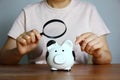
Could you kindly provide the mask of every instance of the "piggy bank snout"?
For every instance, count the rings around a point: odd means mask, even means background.
[[[65,59],[64,55],[60,54],[56,54],[54,57],[54,59],[53,59],[55,64],[64,64],[65,63]]]

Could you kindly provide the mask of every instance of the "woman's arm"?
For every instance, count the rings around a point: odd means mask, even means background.
[[[5,44],[1,50],[0,51],[0,64],[17,64],[20,60],[22,57],[22,55],[18,54],[18,51],[16,47],[16,40],[10,37],[9,36]]]
[[[17,64],[20,60],[22,57],[23,56],[27,54],[32,51],[38,46],[40,38],[41,37],[38,31],[34,29],[33,30],[26,32],[20,35],[16,40],[10,37],[9,36],[5,44],[1,50],[0,51],[0,63],[3,64]]]

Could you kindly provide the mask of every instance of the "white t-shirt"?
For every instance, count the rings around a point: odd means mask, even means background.
[[[99,36],[106,34],[110,33],[109,32],[108,28],[107,28],[97,11],[95,7],[89,3],[83,2],[82,2],[79,0],[71,0],[71,3],[66,7],[61,9],[57,9],[53,8],[47,4],[47,2],[43,0],[43,1],[33,4],[26,6],[16,20],[13,25],[11,29],[7,35],[15,39],[21,34],[26,31],[29,31],[33,29],[37,29],[41,34],[43,27],[43,26],[46,22],[52,19],[59,19],[65,22],[65,23],[67,27],[67,32],[61,37],[53,40],[57,41],[57,43],[62,44],[64,41],[69,39],[70,40],[73,42],[74,46],[73,50],[74,50],[76,58],[76,63],[87,63],[88,59],[88,54],[84,52],[81,51],[80,46],[75,44],[76,37],[84,33],[88,32],[92,32],[98,35]],[[41,40],[40,39],[40,44],[36,51],[29,54],[29,61],[35,63],[42,64],[46,63],[45,57],[47,49],[46,50],[46,45],[49,40],[51,40],[51,39],[44,36],[43,36]],[[59,30],[59,27],[58,28]]]

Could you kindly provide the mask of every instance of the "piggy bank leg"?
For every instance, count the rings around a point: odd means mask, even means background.
[[[51,71],[57,71],[59,69],[53,68],[51,68]]]
[[[71,71],[71,67],[67,67],[69,68],[65,68],[65,71]]]

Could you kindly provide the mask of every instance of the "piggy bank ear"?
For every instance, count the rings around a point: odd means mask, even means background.
[[[47,43],[47,47],[48,51],[50,51],[54,49],[59,46],[56,42],[57,41],[51,40]]]
[[[48,41],[47,46],[48,47],[51,45],[56,43],[57,42],[53,40],[49,40],[51,41]]]
[[[73,44],[72,41],[68,40],[67,40],[63,43],[62,47],[68,47],[73,48]]]

